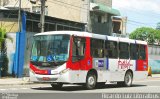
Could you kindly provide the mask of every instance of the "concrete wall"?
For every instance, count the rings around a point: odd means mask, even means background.
[[[87,23],[88,4],[88,0],[48,0],[46,1],[47,11],[47,15],[50,16],[63,19],[74,21],[78,22]],[[42,3],[38,2],[35,4],[31,4],[29,0],[23,0],[22,3],[22,8],[26,10],[27,11],[33,12],[32,11],[32,7],[35,6],[40,6],[41,4]],[[107,5],[107,6],[112,7],[112,0],[95,0],[95,2]],[[5,6],[10,6],[12,5],[14,7],[18,7],[19,2],[16,2],[16,0],[8,0],[5,4]]]
[[[97,3],[101,3],[106,5],[110,7],[112,7],[112,0],[96,0]]]
[[[13,40],[13,42],[10,42],[12,41],[7,39],[6,41],[7,51],[7,56],[9,61],[8,66],[8,73],[10,74],[14,73],[12,72],[13,70],[14,58],[16,47],[16,33],[7,33],[7,35],[11,37]]]
[[[89,0],[47,0],[46,3],[47,9],[47,13],[48,11],[47,15],[50,16],[63,19],[79,22],[83,22],[86,23],[87,9],[87,1]],[[22,7],[24,10],[32,12],[32,7],[35,6],[41,6],[41,4],[42,3],[38,2],[35,4],[31,4],[29,0],[22,0]],[[8,2],[3,6],[18,7],[20,3],[15,0],[8,0]],[[85,15],[85,19],[84,17]]]
[[[48,14],[49,16],[53,16],[58,18],[70,20],[78,22],[84,21],[82,19],[81,21],[81,16],[83,16],[83,14],[80,13],[84,13],[85,14],[86,11],[87,13],[87,9],[85,9],[86,3],[85,5],[85,1],[81,0],[62,0],[59,2],[58,2],[55,0],[47,0],[46,5],[47,7],[48,5]]]
[[[18,8],[19,6],[19,1],[15,0],[2,0],[2,6],[7,7],[13,7]],[[22,2],[21,1],[21,6],[22,8],[26,8],[30,9],[31,12],[32,7],[32,3],[31,5],[30,0],[21,0]]]
[[[17,32],[18,30],[18,20],[14,18],[6,18],[0,17],[0,26],[5,27],[7,33],[8,32]]]
[[[152,73],[160,73],[160,46],[154,45],[149,45],[148,51],[149,55],[149,66],[151,67],[152,71]]]

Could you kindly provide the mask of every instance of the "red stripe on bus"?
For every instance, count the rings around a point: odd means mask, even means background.
[[[49,74],[48,70],[41,70],[37,68],[32,64],[30,62],[30,67],[32,71],[33,71],[37,74],[49,75],[47,74]]]

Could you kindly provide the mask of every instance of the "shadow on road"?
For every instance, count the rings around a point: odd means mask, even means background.
[[[36,90],[41,90],[46,91],[44,90],[49,91],[79,91],[88,90],[84,87],[79,85],[74,85],[76,86],[64,86],[60,89],[55,89],[51,87],[42,87],[30,88]],[[106,89],[110,89],[113,88],[111,89],[118,88],[127,88],[125,87],[119,86],[116,84],[108,84],[104,86],[99,88],[94,89],[92,90]],[[142,85],[138,84],[133,84],[132,87],[143,87],[148,85],[144,85],[140,84]]]

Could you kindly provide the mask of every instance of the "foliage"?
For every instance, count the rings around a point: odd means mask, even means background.
[[[158,22],[156,28],[158,30],[160,30],[160,22]]]
[[[4,41],[5,40],[6,30],[2,28],[0,28],[0,43]]]
[[[9,61],[7,56],[5,56],[7,55],[3,56],[3,60],[1,70],[1,76],[3,77],[8,75],[8,71],[7,73],[8,69],[8,63]]]
[[[157,43],[160,44],[160,30],[155,30],[156,32],[155,38]]]
[[[160,41],[160,30],[156,30],[152,28],[146,27],[140,27],[142,28],[138,28],[129,35],[129,38],[134,39],[146,41],[150,44],[157,43],[159,43]]]
[[[11,37],[7,36],[7,33],[5,28],[1,27],[0,30],[0,55],[2,63],[0,64],[1,66],[0,67],[0,71],[2,76],[6,76],[8,73],[7,74],[8,68],[8,63],[7,50],[6,43],[6,39],[10,39],[13,43],[13,39]]]

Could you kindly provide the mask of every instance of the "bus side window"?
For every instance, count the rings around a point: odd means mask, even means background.
[[[130,58],[131,60],[135,60],[138,59],[138,46],[135,44],[130,44]]]
[[[139,45],[138,51],[139,53],[139,59],[141,60],[145,60],[146,58],[146,51],[145,50],[146,46],[144,45]]]
[[[73,62],[83,59],[85,55],[85,50],[86,46],[85,41],[86,43],[86,39],[81,37],[74,37],[73,41],[72,50],[72,60]]]
[[[90,53],[91,51],[91,56],[95,58],[103,58],[104,56],[104,40],[98,39],[91,39],[91,49]]]
[[[105,41],[105,57],[113,58],[117,58],[118,56],[117,51],[118,53],[117,48],[117,42],[115,41]]]
[[[129,59],[129,44],[127,43],[120,42],[119,45],[119,58],[122,59]]]

